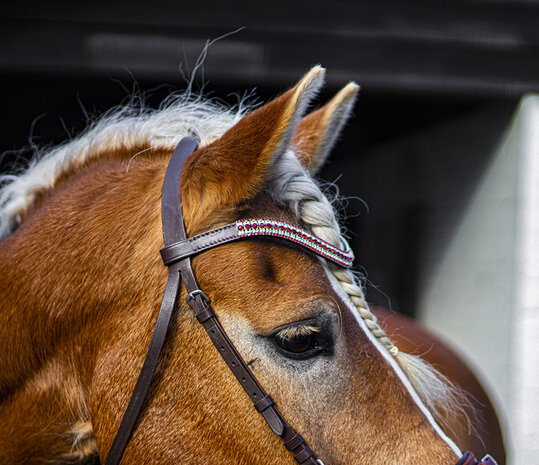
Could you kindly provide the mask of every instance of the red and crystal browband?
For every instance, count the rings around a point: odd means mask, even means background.
[[[304,229],[284,221],[268,218],[243,219],[170,245],[161,250],[163,261],[167,265],[194,255],[222,244],[244,238],[256,236],[272,236],[290,241],[302,246],[326,259],[346,268],[351,268],[355,256],[347,243],[342,239],[345,246],[344,250],[335,247]]]

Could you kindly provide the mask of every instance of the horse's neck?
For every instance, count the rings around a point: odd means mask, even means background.
[[[29,318],[29,314],[34,308],[31,291],[32,285],[32,277],[26,275],[25,264],[21,261],[21,257],[16,253],[19,242],[17,237],[12,236],[0,243],[0,354],[0,399],[24,380],[25,374],[37,368],[38,358],[34,352],[34,344],[32,339],[39,344],[39,332],[35,332],[35,317]]]
[[[71,446],[65,440],[65,435],[81,418],[80,414],[73,415],[73,411],[84,413],[84,405],[78,380],[63,352],[55,350],[50,334],[54,334],[54,329],[40,313],[42,311],[35,297],[37,277],[32,274],[32,257],[21,255],[20,250],[25,248],[20,244],[22,235],[17,234],[0,243],[0,351],[2,355],[0,359],[0,463],[20,463],[25,460],[32,462],[41,461],[45,450],[63,451],[68,454]],[[31,446],[24,438],[33,437]]]
[[[69,453],[71,446],[66,438],[72,433],[74,439],[87,433],[88,441],[93,441],[84,392],[91,388],[91,374],[98,355],[108,343],[120,344],[127,325],[133,337],[146,328],[129,323],[132,314],[138,313],[134,306],[141,305],[144,320],[158,305],[159,296],[154,299],[149,289],[155,289],[156,297],[166,281],[166,271],[160,263],[159,253],[160,243],[159,199],[161,170],[158,163],[154,169],[137,170],[137,166],[131,166],[129,178],[122,166],[83,176],[53,193],[27,219],[18,231],[0,243],[0,390],[0,463],[17,463],[20,457],[43,459],[39,453],[64,449]],[[19,443],[10,440],[10,428],[28,428],[18,435]],[[28,450],[27,437],[36,437],[31,449],[37,451],[34,458]]]
[[[159,177],[159,163],[152,169],[142,169],[132,166],[128,177],[124,165],[116,162],[78,177],[76,181],[57,188],[14,234],[0,243],[0,352],[0,396],[19,383],[30,372],[37,370],[60,345],[69,344],[71,338],[81,333],[91,320],[102,318],[109,302],[130,291],[126,286],[139,281],[140,268],[135,270],[133,252],[143,261],[148,244],[144,245],[144,237],[159,237]],[[150,244],[157,251],[161,244]],[[148,192],[155,182],[154,192]],[[148,198],[154,199],[146,206]],[[141,269],[148,263],[140,263]]]

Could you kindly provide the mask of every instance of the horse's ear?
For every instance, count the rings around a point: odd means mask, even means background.
[[[267,104],[245,116],[217,140],[209,145],[198,149],[186,162],[182,176],[181,191],[185,218],[189,218],[189,229],[196,229],[210,214],[218,212],[225,216],[226,209],[254,196],[262,189],[273,161],[277,159],[290,148],[296,127],[310,102],[323,84],[325,71],[322,67],[316,66],[309,71],[294,87]]]
[[[326,160],[332,148],[336,141],[341,130],[349,117],[355,101],[359,87],[356,83],[351,82],[335,95],[336,96],[324,106],[303,118],[298,125],[294,138],[294,149],[298,157],[302,163],[313,175],[319,170]]]

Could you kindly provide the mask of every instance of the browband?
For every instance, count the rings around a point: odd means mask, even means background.
[[[249,237],[260,236],[269,236],[276,237],[296,243],[317,254],[344,267],[351,267],[354,259],[353,253],[347,243],[344,251],[320,239],[304,229],[286,222],[270,218],[256,218],[252,219],[240,220],[175,243],[161,249],[161,253],[164,264],[168,266],[175,262],[195,255],[201,252],[229,242]]]

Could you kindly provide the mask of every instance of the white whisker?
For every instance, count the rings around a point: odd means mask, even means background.
[[[139,155],[145,152],[149,151],[153,149],[153,147],[149,147],[149,148],[142,150],[133,155],[129,160],[129,162],[128,162],[125,174],[128,174],[129,169],[132,161]]]

